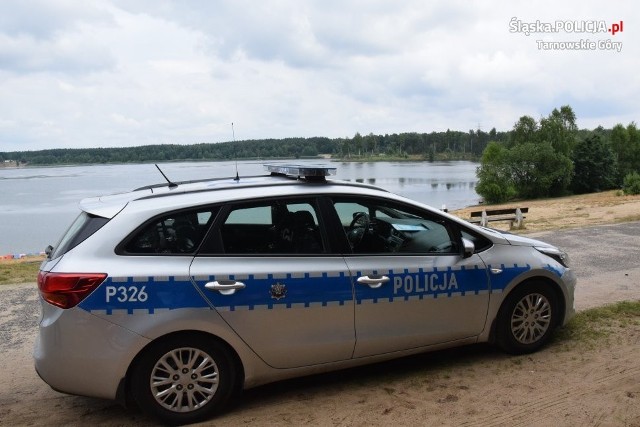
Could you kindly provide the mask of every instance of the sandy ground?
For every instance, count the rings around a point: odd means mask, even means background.
[[[254,424],[259,425],[319,425],[324,426],[423,425],[479,426],[492,425],[525,426],[640,426],[640,322],[636,321],[621,327],[614,325],[614,332],[609,338],[588,344],[557,341],[535,354],[524,356],[509,356],[483,345],[427,354],[340,372],[281,382],[246,391],[234,408],[202,425],[224,426]],[[529,202],[530,213],[527,219],[527,232],[569,250],[579,282],[576,294],[576,307],[582,309],[624,299],[640,300],[640,222],[592,227],[581,226],[634,218],[640,215],[640,197],[621,198],[611,193],[612,202],[575,199],[569,203]],[[0,371],[0,425],[58,425],[143,426],[152,424],[139,412],[122,408],[112,402],[61,394],[52,390],[38,378],[33,369],[31,355],[40,312],[35,284],[0,286],[0,351],[4,355]],[[556,232],[543,232],[547,222],[544,215],[552,215],[565,226],[578,228]],[[581,207],[593,202],[594,208]]]
[[[598,193],[550,199],[507,203],[502,205],[478,206],[457,210],[452,213],[464,219],[470,219],[470,212],[485,209],[528,207],[529,211],[526,216],[524,233],[540,231],[589,226],[594,225],[640,220],[640,195],[631,196],[617,195],[616,191]],[[492,222],[491,227],[504,229],[508,227],[508,223]]]

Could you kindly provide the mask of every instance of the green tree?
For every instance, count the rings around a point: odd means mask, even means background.
[[[536,141],[537,135],[539,128],[538,124],[535,119],[529,116],[522,116],[514,126],[509,141],[508,146],[511,147],[521,144],[528,143],[532,143]]]
[[[550,143],[525,143],[512,148],[507,156],[508,166],[511,171],[512,181],[519,197],[528,198],[536,198],[561,195],[568,187],[571,181],[573,170],[573,164],[568,157],[555,151]]]
[[[516,195],[516,191],[512,181],[511,172],[509,165],[509,150],[502,145],[496,142],[490,142],[487,146],[482,155],[481,164],[477,169],[477,174],[479,181],[476,187],[476,192],[483,197],[487,203],[502,203],[512,198]]]
[[[341,145],[341,149],[342,157],[351,157],[351,140],[348,138],[344,138],[342,141]]]
[[[575,148],[572,156],[575,172],[571,187],[577,194],[601,191],[615,188],[618,175],[617,164],[615,156],[610,146],[604,142],[600,135],[595,133],[578,143]]]
[[[640,132],[637,128],[636,124],[632,122],[626,128],[621,124],[617,124],[612,130],[610,136],[610,144],[618,163],[618,169],[617,184],[622,184],[624,177],[631,173],[640,171]]]
[[[576,123],[576,116],[570,106],[563,106],[559,109],[554,109],[547,118],[541,119],[538,140],[542,142],[545,141],[551,144],[555,151],[566,156],[570,155],[576,143],[576,138],[578,130]]]
[[[357,132],[353,138],[353,146],[355,151],[358,156],[362,156],[363,146],[363,138],[359,132]]]
[[[632,157],[632,148],[630,142],[629,135],[626,128],[621,124],[617,124],[612,129],[610,137],[610,143],[615,155],[619,168],[619,174],[617,182],[621,184],[624,176],[633,171],[633,166],[630,160]]]
[[[541,120],[540,125],[531,116],[522,116],[514,126],[506,146],[502,146],[494,142],[489,144],[483,153],[480,166],[477,172],[479,183],[475,190],[489,202],[503,201],[514,195],[524,198],[535,198],[560,195],[566,192],[573,175],[573,164],[570,158],[576,136],[575,115],[569,106],[564,106],[560,110],[554,109],[548,118]]]

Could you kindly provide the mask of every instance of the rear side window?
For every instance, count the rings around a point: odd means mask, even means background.
[[[49,258],[54,259],[63,255],[75,247],[97,231],[109,221],[109,219],[82,212],[76,219],[65,233]]]
[[[210,208],[203,208],[197,210],[174,212],[152,220],[145,225],[124,243],[124,251],[117,250],[118,253],[147,255],[166,254],[192,254],[197,250],[215,217],[218,209]]]
[[[274,201],[238,206],[232,209],[220,228],[221,251],[226,254],[255,255],[282,254],[319,254],[326,253],[314,202],[295,200],[278,200]]]

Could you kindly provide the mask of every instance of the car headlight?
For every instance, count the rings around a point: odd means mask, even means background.
[[[565,267],[569,269],[569,257],[567,253],[555,247],[540,246],[536,246],[535,249],[544,254],[552,258]]]

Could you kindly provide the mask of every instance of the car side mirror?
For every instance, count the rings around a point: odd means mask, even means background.
[[[472,256],[474,254],[475,250],[475,246],[473,242],[465,238],[462,238],[463,248],[463,258],[468,258]]]

